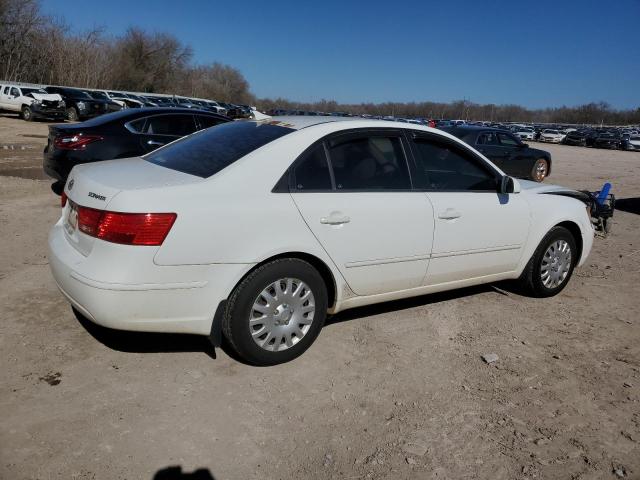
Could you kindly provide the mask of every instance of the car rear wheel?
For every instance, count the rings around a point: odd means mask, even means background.
[[[79,116],[77,110],[73,107],[69,107],[66,111],[66,119],[70,121],[77,121],[79,120]]]
[[[301,259],[277,259],[265,264],[252,271],[235,289],[229,299],[222,322],[223,332],[231,347],[238,356],[249,363],[262,366],[273,365],[289,361],[301,355],[316,339],[325,322],[327,307],[327,289],[322,277],[313,266]]]
[[[33,114],[31,108],[27,106],[23,106],[21,112],[21,116],[23,120],[28,121],[32,121],[33,119]]]
[[[547,160],[543,159],[538,159],[534,164],[531,175],[532,179],[537,182],[541,182],[545,179],[548,174],[548,164]]]
[[[564,289],[570,279],[578,259],[578,253],[575,240],[571,232],[564,227],[558,226],[551,229],[538,246],[519,279],[520,285],[525,292],[535,297],[549,297],[557,294]]]

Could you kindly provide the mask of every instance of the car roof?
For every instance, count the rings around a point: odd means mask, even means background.
[[[218,118],[222,120],[231,121],[228,117],[204,110],[190,108],[170,107],[145,107],[141,108],[136,108],[126,109],[98,116],[81,123],[75,125],[94,127],[121,120],[129,121],[133,119],[154,115],[163,114],[195,114]]]

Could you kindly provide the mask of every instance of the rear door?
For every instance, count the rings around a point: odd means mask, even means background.
[[[141,147],[145,153],[156,149],[177,139],[195,132],[197,128],[193,114],[172,114],[162,114],[146,117],[146,121],[142,128],[139,139]]]
[[[499,194],[496,189],[501,176],[482,159],[469,150],[448,139],[430,134],[412,134],[412,147],[416,162],[416,183],[422,183],[425,193],[434,207],[435,228],[431,258],[425,281],[425,285],[433,285],[513,271],[517,267],[529,229],[529,206],[521,194]]]
[[[385,130],[381,131],[362,131],[330,137],[327,141],[318,143],[298,160],[292,169],[290,184],[293,198],[303,218],[342,274],[356,295],[371,295],[413,288],[420,286],[427,269],[433,234],[433,210],[427,197],[421,192],[413,192],[405,153],[408,146],[401,132]]]

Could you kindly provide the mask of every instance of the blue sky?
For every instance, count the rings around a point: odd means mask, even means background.
[[[44,11],[64,19],[76,32],[102,25],[108,34],[118,35],[131,26],[171,33],[193,48],[195,63],[223,62],[239,69],[249,81],[253,92],[260,97],[283,97],[304,102],[330,98],[344,103],[398,101],[448,101],[465,98],[480,103],[515,103],[531,107],[571,105],[603,100],[618,108],[640,108],[640,0],[494,0],[382,1],[318,0],[314,1],[114,0],[42,0]]]

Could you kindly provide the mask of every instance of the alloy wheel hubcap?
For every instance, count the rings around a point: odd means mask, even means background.
[[[539,161],[536,166],[536,175],[538,179],[539,180],[543,180],[546,176],[547,169],[546,164],[546,162],[542,161]]]
[[[544,254],[540,271],[541,279],[545,287],[550,288],[556,288],[564,282],[570,270],[572,257],[570,246],[565,240],[557,240],[550,245]]]
[[[315,298],[311,289],[305,282],[294,278],[284,278],[276,281],[267,286],[257,297],[254,302],[249,315],[249,327],[250,333],[255,343],[264,350],[275,352],[285,350],[294,346],[307,334],[313,321],[315,310]]]

